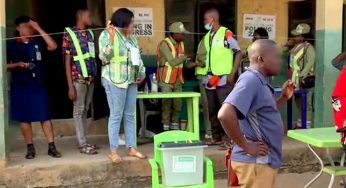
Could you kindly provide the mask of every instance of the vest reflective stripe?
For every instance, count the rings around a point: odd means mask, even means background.
[[[110,62],[110,68],[112,68],[114,73],[114,75],[108,75],[111,77],[115,77],[110,79],[116,84],[118,84],[128,81],[126,80],[122,80],[121,75],[122,68],[128,68],[128,58],[127,54],[123,55],[120,54],[120,45],[119,41],[123,39],[120,38],[122,37],[118,35],[120,34],[116,34],[114,38],[113,45],[114,56],[113,57]]]
[[[305,53],[306,45],[308,43],[304,43],[299,45],[291,52],[290,59],[290,67],[291,67],[293,71],[292,76],[292,81],[296,87],[299,87],[299,76],[301,69],[301,68],[303,61]]]
[[[213,75],[217,75],[219,76],[223,75],[227,75],[231,73],[233,66],[233,53],[232,49],[227,48],[224,43],[225,39],[225,35],[227,30],[228,29],[224,27],[220,27],[216,33],[214,35],[211,46],[210,43],[211,31],[210,31],[205,35],[204,40],[204,44],[206,48],[206,66],[204,67],[200,67],[196,68],[196,75],[206,75],[210,69]]]
[[[165,62],[164,66],[162,67],[160,67],[160,62],[161,56],[159,48],[164,41],[168,46],[172,54],[172,55],[175,59],[178,58],[179,54],[184,54],[184,46],[183,42],[179,43],[178,47],[178,51],[176,51],[176,49],[174,45],[169,38],[167,38],[163,41],[162,41],[158,47],[158,68],[159,66],[158,75],[158,79],[168,84],[175,84],[179,79],[180,83],[184,83],[183,74],[183,68],[184,64],[183,63],[179,65],[173,67],[168,63],[170,62]],[[159,73],[161,72],[162,74]]]
[[[67,27],[65,28],[67,32],[70,36],[72,40],[72,42],[76,50],[77,55],[75,56],[73,56],[73,61],[78,61],[80,65],[82,73],[82,76],[85,78],[89,76],[85,60],[91,58],[95,58],[94,54],[92,54],[88,52],[84,54],[83,54],[81,46],[79,41],[76,35],[76,34],[71,28]],[[91,36],[92,36],[92,40],[94,41],[94,36],[91,30],[88,30]]]

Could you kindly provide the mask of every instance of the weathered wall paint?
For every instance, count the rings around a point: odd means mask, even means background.
[[[339,73],[330,63],[333,58],[341,52],[342,46],[341,42],[342,40],[342,22],[343,4],[343,0],[316,0],[316,7],[317,11],[316,18],[316,50],[317,54],[316,58],[316,83],[324,83],[322,84],[317,84],[315,88],[315,122],[322,122],[320,123],[315,123],[315,127],[332,126],[334,125],[332,113],[331,98],[331,94],[337,77]]]
[[[244,0],[237,0],[237,31],[238,39],[240,45],[243,50],[247,45],[251,43],[251,40],[242,38],[243,28],[243,18],[244,14],[255,14],[272,15],[276,15],[276,36],[275,40],[281,45],[285,44],[287,39],[288,33],[288,0],[268,0],[264,1]]]
[[[106,19],[110,18],[113,12],[113,10],[112,12],[113,7],[149,7],[153,9],[153,16],[154,22],[153,20],[154,30],[154,36],[152,37],[139,37],[138,39],[140,47],[142,48],[143,54],[156,54],[157,46],[160,41],[164,39],[165,35],[164,31],[165,29],[165,17],[164,0],[110,0],[106,0]]]
[[[9,128],[8,125],[8,106],[7,101],[8,103],[7,97],[8,93],[7,86],[7,79],[6,62],[6,49],[6,42],[5,40],[0,40],[0,53],[1,63],[2,61],[0,68],[0,166],[4,166],[5,164],[7,152],[8,150],[6,142],[6,136]],[[0,33],[1,39],[4,39],[6,36],[6,21],[5,0],[0,0]]]

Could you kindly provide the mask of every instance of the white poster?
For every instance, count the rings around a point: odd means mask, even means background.
[[[133,34],[136,36],[152,36],[154,35],[153,28],[153,13],[152,8],[142,7],[126,7],[134,13],[134,29]],[[119,9],[119,7],[113,7],[113,12]]]
[[[253,33],[258,27],[262,27],[266,29],[269,35],[269,38],[273,40],[275,39],[276,31],[276,16],[272,15],[262,15],[248,14],[244,14],[243,25],[243,38],[250,39],[254,38],[253,37]]]

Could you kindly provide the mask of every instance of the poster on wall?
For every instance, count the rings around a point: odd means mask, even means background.
[[[273,40],[275,40],[276,30],[276,16],[272,15],[266,15],[248,14],[244,14],[243,25],[243,38],[248,39],[252,39],[253,37],[253,33],[258,27],[262,27],[266,29],[269,35],[269,38]]]
[[[152,8],[142,7],[126,7],[134,13],[134,28],[133,35],[138,36],[148,36],[152,37],[154,35],[153,26],[153,13]],[[113,7],[113,12],[114,12],[120,8],[121,7]]]

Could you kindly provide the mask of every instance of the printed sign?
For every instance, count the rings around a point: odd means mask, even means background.
[[[153,13],[152,8],[142,7],[126,7],[134,13],[134,28],[133,35],[138,36],[152,36],[154,35],[153,28]],[[113,12],[119,9],[119,7],[114,7],[113,10]]]
[[[269,38],[273,40],[275,39],[276,31],[276,16],[272,15],[262,15],[248,14],[244,14],[243,23],[243,38],[250,39],[254,38],[253,37],[253,33],[258,27],[262,27],[266,29],[269,35]]]
[[[173,156],[173,173],[195,173],[196,171],[196,156]]]

